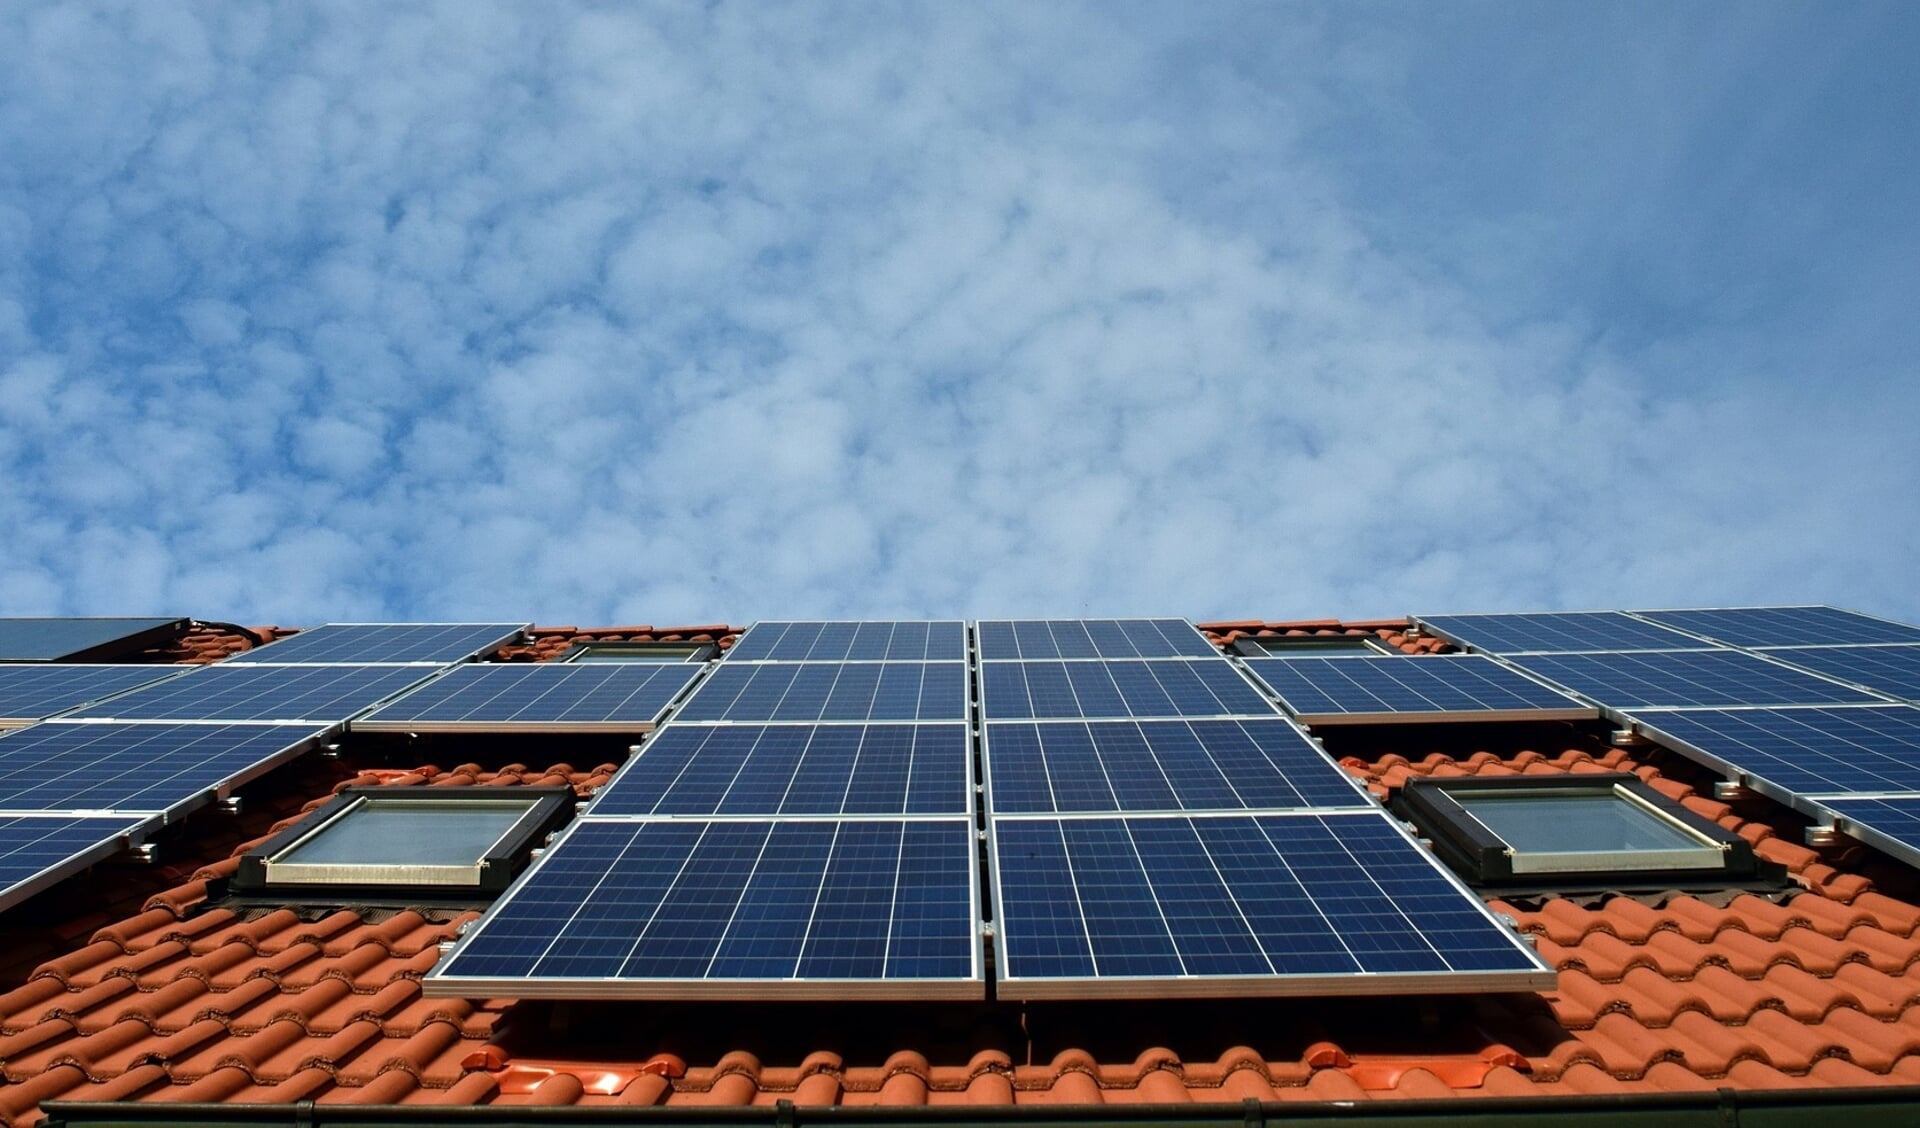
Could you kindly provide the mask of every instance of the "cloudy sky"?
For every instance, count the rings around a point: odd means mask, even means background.
[[[1339,5],[504,5],[63,3],[0,5],[0,615],[172,613],[251,622],[502,617],[585,624],[833,616],[1170,613],[1198,618],[1368,616],[1460,610],[1824,601],[1919,620],[1920,345],[1920,7],[1898,4]]]

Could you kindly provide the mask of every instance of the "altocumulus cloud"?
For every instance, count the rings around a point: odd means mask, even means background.
[[[1525,295],[1528,252],[1559,236],[1536,212],[1477,214],[1460,241],[1406,238],[1408,221],[1358,186],[1339,122],[1408,113],[1407,47],[1305,11],[1214,12],[1199,25],[1109,7],[433,6],[84,5],[12,5],[0,19],[0,592],[3,613],[162,611],[258,620],[535,615],[546,621],[745,621],[759,616],[1147,612],[1270,615],[1821,598],[1912,616],[1915,448],[1884,396],[1808,397],[1777,372],[1744,381],[1761,330],[1636,325],[1631,346],[1594,325],[1599,302]]]

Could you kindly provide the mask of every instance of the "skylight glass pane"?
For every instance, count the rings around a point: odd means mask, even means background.
[[[1452,796],[1478,820],[1520,854],[1583,854],[1706,849],[1700,840],[1631,801],[1609,791],[1507,793],[1455,791]]]
[[[276,865],[433,865],[472,866],[530,809],[524,802],[453,803],[384,801],[363,804],[273,860]]]

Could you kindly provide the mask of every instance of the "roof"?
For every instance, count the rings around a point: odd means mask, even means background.
[[[234,904],[221,888],[246,848],[318,807],[340,787],[568,784],[584,795],[612,777],[618,745],[521,740],[391,740],[365,763],[309,757],[253,786],[240,816],[197,816],[161,852],[174,860],[151,870],[105,866],[0,917],[0,1113],[6,1123],[33,1123],[49,1101],[293,1104],[690,1107],[961,1105],[994,1108],[1485,1098],[1575,1099],[1598,1094],[1678,1094],[1920,1085],[1920,874],[1857,845],[1815,848],[1798,844],[1804,820],[1765,799],[1714,800],[1711,776],[1658,748],[1616,748],[1568,726],[1404,726],[1327,741],[1346,769],[1383,797],[1416,777],[1624,771],[1742,837],[1791,873],[1792,886],[1776,893],[1493,898],[1560,971],[1551,993],[1430,999],[1197,1001],[1019,1004],[597,1004],[424,998],[419,980],[478,907]],[[580,639],[639,638],[731,643],[735,629],[715,627],[540,628],[497,660],[543,661]],[[1244,635],[1367,633],[1408,650],[1445,648],[1436,638],[1407,638],[1404,623],[1243,623],[1203,624],[1218,643]],[[171,658],[192,662],[254,644],[244,635],[203,626]],[[613,749],[606,759],[542,757],[541,750]]]

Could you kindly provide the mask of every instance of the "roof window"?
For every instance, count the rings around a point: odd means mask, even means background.
[[[576,796],[570,787],[515,788],[467,787],[410,788],[348,787],[309,819],[271,838],[243,857],[234,879],[235,890],[241,893],[302,890],[318,895],[328,892],[384,895],[428,893],[489,894],[501,892],[530,860],[534,850],[571,815]]]
[[[1402,653],[1385,645],[1372,635],[1281,635],[1277,636],[1244,636],[1233,641],[1233,652],[1244,657],[1303,656],[1308,655],[1398,655]]]
[[[718,647],[711,643],[641,641],[581,642],[573,644],[558,660],[566,662],[693,662],[709,660],[717,655]]]
[[[1598,773],[1548,777],[1439,779],[1411,780],[1396,801],[1397,809],[1431,839],[1436,853],[1470,880],[1485,884],[1565,884],[1569,878],[1581,883],[1632,884],[1721,884],[1766,878],[1747,841],[1686,810],[1626,773]]]

